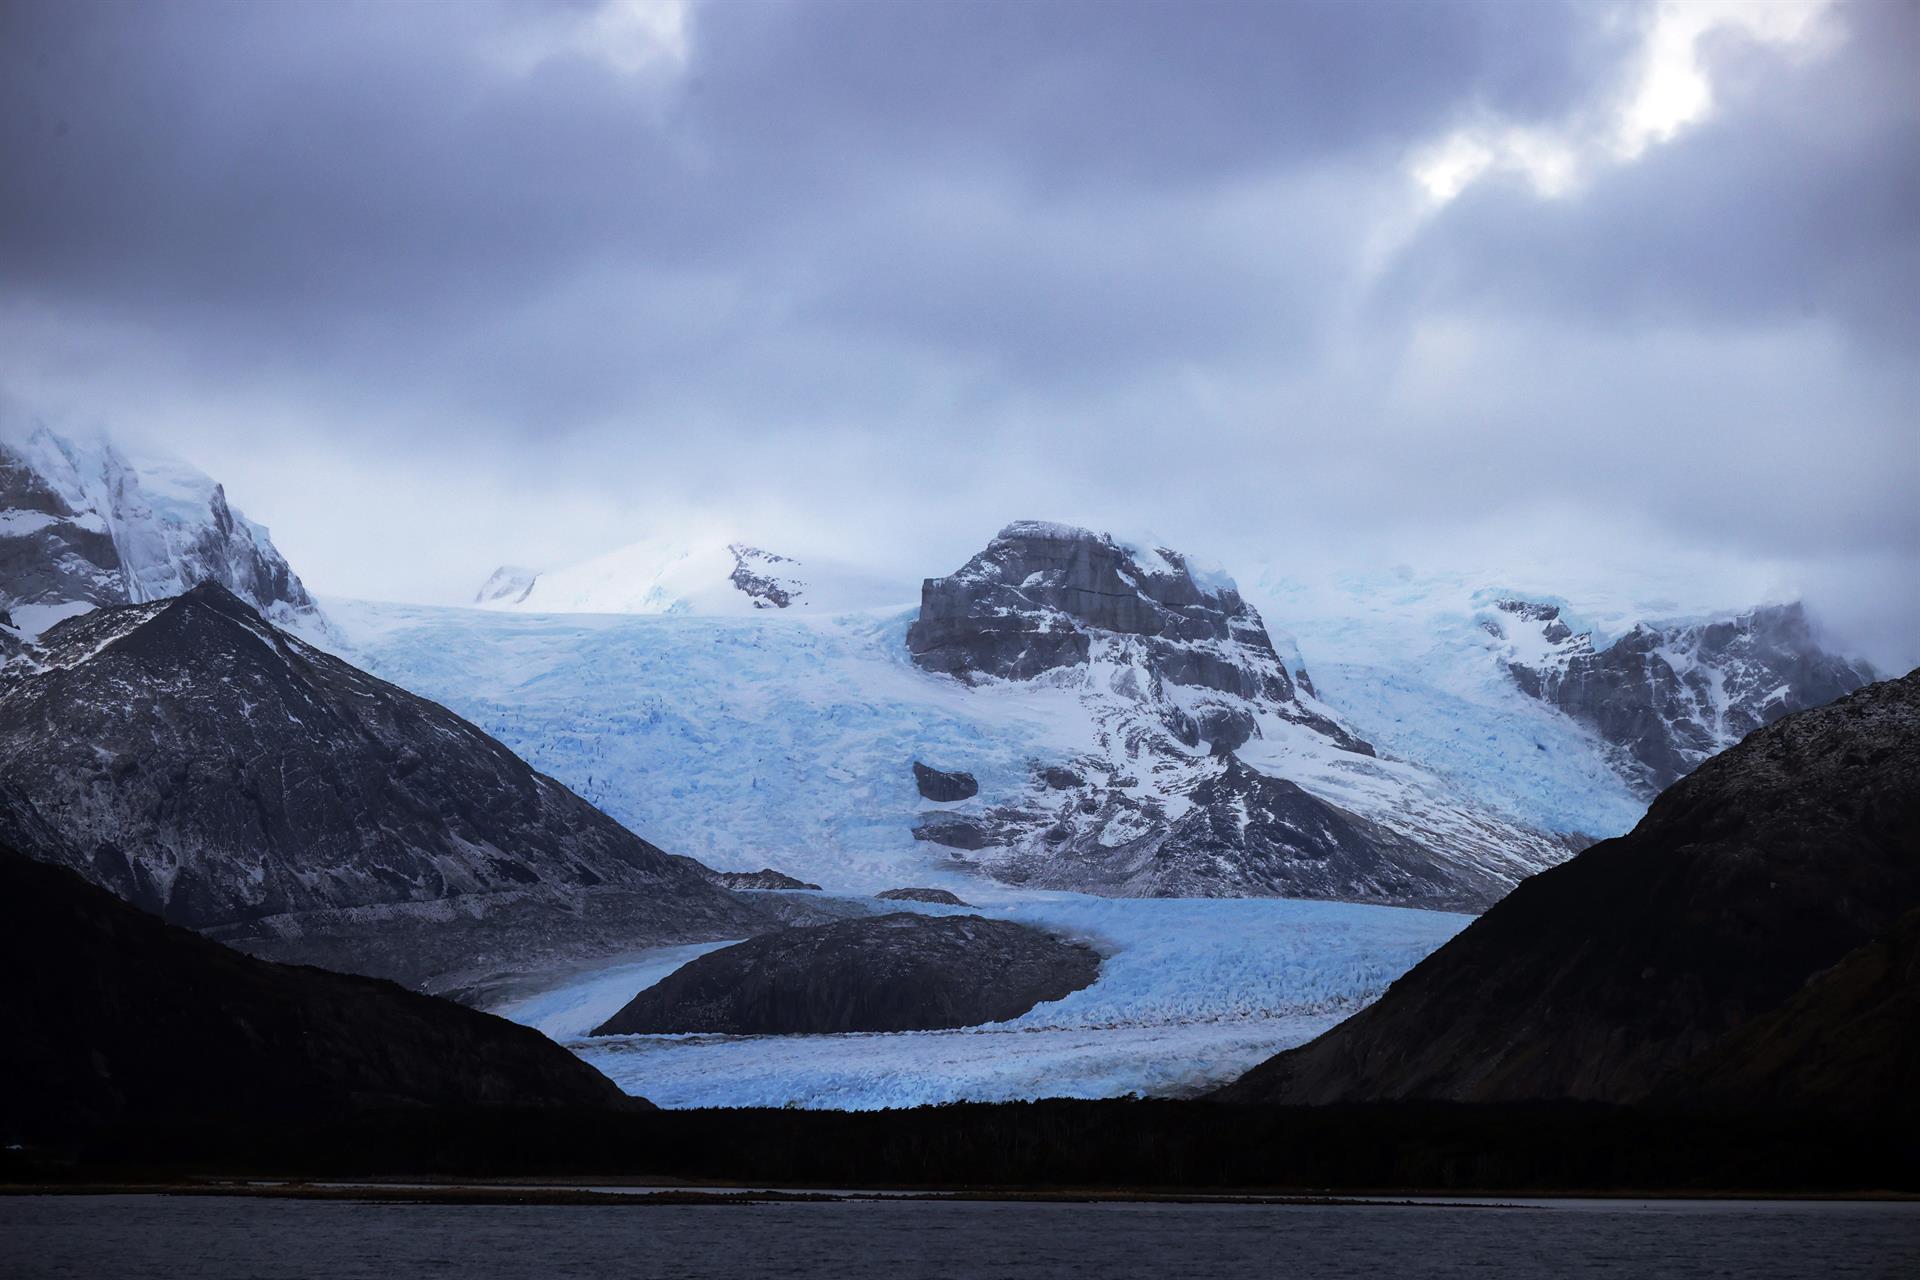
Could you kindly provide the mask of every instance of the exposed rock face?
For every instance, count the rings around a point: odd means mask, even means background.
[[[903,887],[880,892],[874,896],[880,900],[901,901],[917,901],[932,904],[966,907],[970,905],[948,890],[930,887]]]
[[[0,848],[0,964],[17,979],[0,985],[0,1021],[7,1029],[8,1049],[0,1058],[0,1142],[42,1142],[76,1138],[120,1122],[164,1124],[261,1119],[321,1120],[364,1110],[403,1107],[628,1107],[638,1105],[593,1069],[533,1030],[384,982],[256,960],[139,911],[66,871]]]
[[[715,871],[710,874],[712,882],[732,890],[791,890],[820,891],[820,885],[803,881],[770,868],[764,868],[756,872]]]
[[[1082,945],[1062,941],[1025,926],[973,916],[932,916],[903,912],[769,934],[701,956],[639,995],[593,1034],[681,1033],[778,1034],[926,1030],[969,1026],[1015,1018],[1044,1001],[1059,999],[1093,982],[1101,965],[1097,953]]]
[[[1191,746],[1203,740],[1227,749],[1244,743],[1256,729],[1246,703],[1264,703],[1355,750],[1371,751],[1335,722],[1299,704],[1292,681],[1258,615],[1226,577],[1198,570],[1178,551],[1126,547],[1103,534],[1046,522],[1022,521],[1010,525],[956,574],[924,582],[920,615],[908,630],[907,644],[917,665],[971,682],[986,678],[1023,680],[1060,668],[1082,667],[1096,658],[1126,662],[1143,682],[1166,687],[1160,708],[1170,730]]]
[[[1128,896],[1302,895],[1478,910],[1523,876],[1566,856],[1559,840],[1495,817],[1447,794],[1438,779],[1398,762],[1383,761],[1313,696],[1303,665],[1282,659],[1258,614],[1224,575],[1201,569],[1178,551],[1127,546],[1106,535],[1040,521],[1011,524],[956,574],[924,583],[921,614],[906,636],[914,662],[992,693],[1016,682],[1077,693],[1092,726],[1087,750],[1064,758],[1034,760],[1024,791],[986,804],[931,788],[917,765],[923,796],[960,807],[922,813],[913,835],[1010,882]]]
[[[912,767],[919,793],[925,799],[939,803],[952,803],[972,798],[978,791],[978,783],[972,774],[965,772],[949,772],[932,768],[916,760]]]
[[[1505,599],[1486,620],[1486,629],[1501,644],[1509,673],[1523,692],[1554,705],[1596,732],[1616,749],[1622,774],[1642,793],[1651,796],[1758,728],[1792,712],[1826,704],[1872,680],[1871,668],[1826,652],[1815,639],[1801,604],[1765,606],[1732,618],[1706,623],[1641,624],[1604,648],[1596,648],[1590,633],[1575,634],[1553,605]]]
[[[468,722],[278,630],[221,586],[205,584],[171,600],[101,609],[52,627],[31,659],[0,673],[0,777],[61,841],[60,860],[139,907],[264,953],[436,985],[451,972],[630,947],[646,941],[738,936],[766,923],[753,907],[628,831]]]
[[[495,570],[484,582],[474,598],[474,604],[501,606],[519,604],[527,599],[539,577],[538,571],[511,565],[503,565]]]
[[[97,606],[152,601],[179,594],[202,581],[217,582],[280,622],[317,616],[313,601],[261,526],[254,525],[229,506],[222,486],[189,467],[168,461],[131,462],[105,440],[81,443],[40,428],[16,440],[0,440],[0,606],[11,613],[22,630],[36,633],[59,619]]]
[[[738,542],[727,545],[735,564],[728,578],[733,586],[748,598],[756,609],[784,609],[798,601],[804,593],[804,583],[794,576],[799,564],[791,558]]]
[[[1762,728],[1661,794],[1637,829],[1532,878],[1390,988],[1379,1002],[1315,1041],[1260,1066],[1225,1091],[1232,1098],[1297,1104],[1411,1098],[1480,1101],[1575,1098],[1630,1103],[1668,1086],[1733,1036],[1797,998],[1810,978],[1894,930],[1904,914],[1920,906],[1920,671]],[[1845,993],[1815,1001],[1830,1012],[1844,1008]],[[1777,1063],[1777,1077],[1815,1078],[1791,1066]],[[1755,1029],[1767,1044],[1793,1046]]]
[[[998,872],[1005,879],[1038,887],[1077,889],[1116,896],[1263,896],[1416,902],[1438,907],[1473,910],[1498,898],[1507,886],[1495,875],[1435,858],[1429,849],[1374,822],[1319,799],[1292,782],[1263,774],[1230,755],[1207,763],[1178,817],[1162,812],[1148,825],[1124,789],[1093,790],[1074,805],[1062,807],[1041,837],[1046,853],[1007,862]],[[1126,832],[1130,821],[1140,823],[1141,836],[1115,845],[1100,837],[1116,827]]]

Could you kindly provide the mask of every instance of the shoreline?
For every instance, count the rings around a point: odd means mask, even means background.
[[[1371,1190],[1323,1193],[1254,1189],[1208,1192],[1140,1188],[1018,1188],[932,1187],[839,1189],[779,1188],[671,1182],[590,1180],[530,1183],[477,1181],[375,1180],[344,1182],[190,1179],[181,1181],[0,1183],[0,1197],[73,1196],[137,1196],[276,1199],[335,1202],[459,1206],[738,1206],[760,1204],[958,1203],[1117,1204],[1246,1207],[1313,1207],[1467,1209],[1516,1209],[1580,1203],[1743,1204],[1875,1203],[1920,1205],[1920,1194],[1893,1191],[1762,1193],[1735,1191],[1510,1191],[1471,1195],[1415,1191]]]

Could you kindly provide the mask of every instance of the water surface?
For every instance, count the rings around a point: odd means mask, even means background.
[[[834,1277],[840,1280],[902,1280],[906,1277],[1213,1277],[1762,1276],[1905,1277],[1920,1275],[1920,1205],[1843,1202],[1535,1202],[1524,1206],[977,1203],[880,1201],[692,1206],[468,1206],[164,1196],[0,1197],[0,1274],[13,1278],[209,1276],[215,1280],[279,1280],[322,1275],[377,1280],[433,1274],[477,1280],[511,1277]]]

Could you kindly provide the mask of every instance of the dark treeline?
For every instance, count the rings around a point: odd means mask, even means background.
[[[1920,1191],[1920,1137],[1910,1127],[1800,1116],[1711,1115],[1578,1105],[1512,1106],[1402,1104],[1306,1108],[1131,1100],[971,1105],[861,1113],[792,1110],[444,1112],[424,1110],[366,1115],[322,1126],[116,1128],[76,1148],[6,1152],[0,1168],[4,1181],[105,1180],[224,1173],[341,1177],[403,1175],[455,1178],[641,1176],[788,1185],[1165,1189],[1392,1189],[1448,1191]]]

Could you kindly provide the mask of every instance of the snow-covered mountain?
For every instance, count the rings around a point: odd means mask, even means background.
[[[826,557],[797,558],[762,548],[740,538],[659,536],[638,541],[584,562],[545,572],[504,565],[491,574],[474,598],[480,607],[534,613],[685,614],[705,616],[736,616],[769,610],[813,614],[904,602],[911,593],[900,584]]]
[[[1093,733],[1072,755],[1033,757],[1025,785],[1011,797],[930,809],[916,825],[916,835],[1010,882],[1129,896],[1281,895],[1463,906],[1486,905],[1522,876],[1565,857],[1568,848],[1551,836],[1499,817],[1406,761],[1386,761],[1316,696],[1303,664],[1289,672],[1259,616],[1226,575],[1165,547],[1132,546],[1090,530],[1027,520],[1009,525],[959,572],[925,583],[921,611],[905,637],[915,664],[974,686],[1041,686],[1070,692],[1081,704]]]
[[[797,617],[792,609],[590,617],[329,602],[356,662],[456,709],[629,825],[722,869],[773,867],[834,890],[869,891],[922,882],[967,891],[985,876],[1033,886],[1085,888],[1108,894],[1287,894],[1476,906],[1569,850],[1548,831],[1492,807],[1415,761],[1378,756],[1268,639],[1262,620],[1225,579],[1174,553],[1131,548],[1095,534],[1029,538],[1015,525],[964,574],[927,585],[934,605]],[[972,774],[978,792],[956,804],[924,798],[914,764]]]
[[[0,828],[37,833],[35,856],[64,864],[141,907],[260,953],[419,982],[446,981],[658,940],[736,937],[772,923],[689,865],[641,839],[447,709],[379,680],[277,628],[221,585],[207,581],[172,599],[102,607],[51,626],[26,656],[0,671]]]
[[[263,528],[230,507],[221,484],[177,460],[146,457],[131,459],[104,437],[69,437],[40,426],[0,437],[0,611],[18,631],[30,637],[63,618],[103,605],[149,602],[176,595],[203,581],[216,581],[278,622],[297,623],[317,617],[313,601]]]
[[[1634,789],[1649,798],[1755,730],[1789,713],[1832,702],[1873,680],[1871,667],[1825,651],[1817,642],[1801,604],[1767,605],[1732,617],[1701,621],[1640,623],[1610,643],[1597,646],[1592,632],[1574,633],[1553,604],[1503,599],[1482,622],[1514,682],[1525,694],[1551,704],[1599,734],[1614,750],[1619,769]]]

